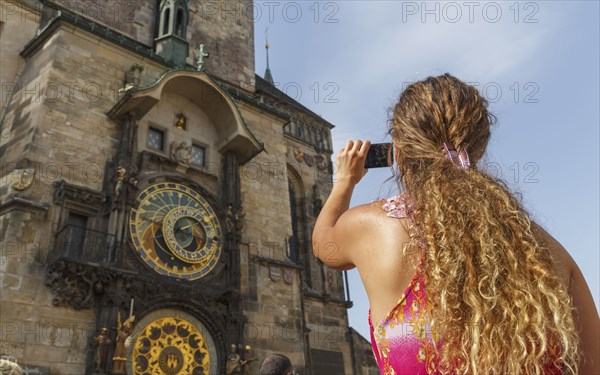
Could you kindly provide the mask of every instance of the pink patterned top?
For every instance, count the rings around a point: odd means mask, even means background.
[[[436,352],[429,322],[429,307],[425,289],[422,258],[412,280],[396,304],[380,323],[374,326],[371,319],[371,311],[369,310],[368,318],[370,329],[372,347],[381,375],[414,374],[437,374]],[[415,236],[419,237],[416,231],[412,217],[412,207],[405,193],[388,199],[382,208],[388,212],[387,216],[397,218],[408,218],[410,223],[409,229],[411,237]],[[554,374],[559,375],[564,374],[561,369],[552,365],[551,361],[544,368],[544,375]],[[443,344],[439,342],[438,349]]]
[[[428,304],[424,286],[422,270],[423,259],[422,259],[412,280],[394,307],[379,324],[373,326],[370,309],[368,316],[372,347],[381,375],[408,374],[434,374],[436,366],[434,358],[435,350],[429,325]],[[408,218],[412,222],[411,214],[412,208],[405,195],[401,194],[387,200],[382,209],[388,211],[387,216],[397,218]]]

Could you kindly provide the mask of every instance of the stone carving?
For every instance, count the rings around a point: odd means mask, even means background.
[[[12,188],[19,191],[25,190],[31,186],[33,182],[33,178],[35,173],[35,169],[17,169],[10,173],[10,183]]]
[[[182,165],[187,166],[191,163],[192,157],[192,150],[191,146],[188,146],[185,141],[178,142],[174,141],[171,145],[171,160]]]
[[[313,167],[315,164],[315,160],[313,156],[306,154],[304,156],[304,160],[306,164],[310,167]]]
[[[8,358],[4,357],[0,359],[0,374],[13,375],[21,375],[23,374],[23,370],[21,368],[17,363],[15,358],[13,357]]]
[[[234,214],[233,204],[229,203],[226,209],[226,222],[227,230],[230,232],[236,231],[237,232],[242,232],[245,227],[245,218],[246,214],[242,206],[240,205],[237,211],[236,210]]]
[[[276,282],[280,280],[281,276],[281,268],[277,266],[272,265],[270,266],[269,267],[269,276],[272,281]]]
[[[328,270],[326,274],[326,279],[328,287],[332,287],[333,285],[333,272],[329,270]]]
[[[315,157],[317,168],[320,170],[327,170],[328,166],[328,163],[326,159],[321,155],[316,155]]]
[[[230,232],[233,230],[234,226],[234,220],[235,220],[233,212],[233,206],[230,202],[227,206],[226,211],[226,224],[228,232]]]
[[[291,285],[293,282],[293,274],[291,270],[286,270],[288,269],[284,270],[283,277],[285,283],[289,285]]]
[[[245,218],[246,214],[244,210],[242,205],[240,205],[235,215],[235,228],[238,232],[242,232],[244,230],[245,226]]]
[[[56,306],[70,305],[76,309],[81,309],[90,307],[91,298],[93,293],[96,276],[87,270],[84,266],[73,263],[67,263],[63,261],[58,261],[51,265],[47,271],[45,284],[51,288],[53,295],[52,304]]]
[[[294,149],[294,156],[296,160],[300,163],[304,161],[305,154],[301,151],[296,149],[295,151]]]
[[[109,348],[111,344],[111,341],[108,337],[108,329],[104,326],[100,331],[99,335],[94,338],[95,354],[95,360],[96,368],[95,366],[96,373],[104,374],[106,368],[108,356]]]
[[[112,374],[126,374],[125,365],[127,360],[126,355],[125,341],[131,333],[133,328],[133,323],[135,319],[135,316],[131,316],[121,324],[120,316],[120,312],[119,310],[117,321],[117,334],[115,348],[113,356],[113,363]]]
[[[326,171],[329,167],[329,162],[327,158],[322,155],[309,155],[297,149],[293,151],[295,159],[300,163],[304,162],[310,167],[316,166],[319,170]]]
[[[67,183],[63,180],[58,180],[53,183],[55,190],[53,194],[54,203],[60,204],[66,198],[71,200],[96,206],[105,202],[106,200],[105,196],[101,193],[86,188],[80,187]]]

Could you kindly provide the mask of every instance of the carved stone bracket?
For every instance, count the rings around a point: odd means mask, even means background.
[[[109,295],[114,299],[134,298],[140,302],[139,306],[143,306],[144,302],[148,302],[167,298],[173,300],[190,301],[190,294],[204,305],[209,306],[225,320],[237,310],[236,306],[231,309],[227,307],[232,303],[238,302],[239,296],[227,287],[213,288],[203,288],[199,290],[197,286],[171,282],[156,282],[156,278],[151,276],[143,276],[122,270],[104,268],[89,264],[79,263],[62,258],[60,258],[47,266],[45,284],[51,289],[53,296],[52,303],[56,306],[70,306],[76,309],[82,309],[91,308],[94,296]]]
[[[98,206],[102,204],[106,201],[105,195],[99,192],[86,188],[70,184],[62,180],[54,182],[55,191],[53,195],[54,203],[58,204],[62,203],[66,199],[81,202],[93,206]]]
[[[90,308],[94,293],[101,293],[104,289],[104,285],[110,281],[110,275],[96,271],[87,266],[62,260],[58,260],[47,267],[46,280],[45,284],[51,288],[53,296],[52,304],[56,306],[71,306],[76,309],[81,309]]]

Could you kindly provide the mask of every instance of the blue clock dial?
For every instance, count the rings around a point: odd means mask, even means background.
[[[155,271],[166,276],[191,280],[199,279],[207,275],[217,264],[222,252],[222,232],[220,223],[214,210],[208,202],[200,194],[184,185],[176,183],[158,183],[147,188],[138,196],[135,208],[131,211],[129,224],[132,243],[136,251],[145,264]]]

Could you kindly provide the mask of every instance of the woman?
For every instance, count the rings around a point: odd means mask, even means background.
[[[357,267],[370,301],[369,319],[373,349],[381,374],[528,374],[541,373],[600,374],[598,338],[600,334],[598,314],[588,287],[579,269],[565,249],[551,236],[532,221],[504,183],[475,168],[488,144],[493,116],[487,112],[487,102],[475,89],[449,74],[411,84],[402,94],[394,109],[390,129],[403,192],[400,196],[348,209],[353,189],[367,171],[363,167],[370,141],[349,141],[337,157],[336,183],[316,222],[313,234],[313,253],[327,265],[342,271]]]

